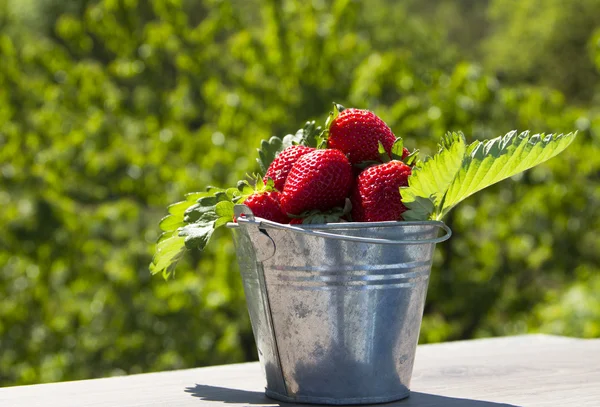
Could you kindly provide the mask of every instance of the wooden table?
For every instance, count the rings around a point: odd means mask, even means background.
[[[569,406],[600,406],[600,340],[587,340],[541,335],[516,336],[418,346],[410,398],[384,406],[404,407],[432,407]],[[295,406],[266,398],[263,393],[264,380],[258,363],[239,364],[81,381],[4,388],[0,389],[0,407],[36,406],[57,407],[75,406],[79,407],[188,406]]]

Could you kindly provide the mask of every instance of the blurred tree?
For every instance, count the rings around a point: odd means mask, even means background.
[[[594,67],[587,49],[587,44],[594,30],[599,28],[600,0],[563,1],[559,0],[491,0],[489,11],[492,33],[485,45],[486,64],[513,84],[522,82],[552,86],[564,92],[568,97],[580,102],[591,101],[600,80],[600,76]]]
[[[599,266],[598,197],[600,114],[591,108],[571,106],[559,91],[522,84],[507,87],[476,65],[460,61],[461,51],[444,40],[445,27],[431,24],[424,4],[421,15],[417,3],[336,1],[101,0],[74,2],[0,0],[0,219],[0,384],[20,384],[85,378],[249,360],[256,357],[232,244],[227,231],[220,231],[206,253],[190,253],[180,265],[176,279],[167,283],[149,276],[148,267],[165,205],[208,185],[227,186],[256,168],[253,150],[263,138],[295,131],[306,119],[324,120],[332,101],[375,110],[408,145],[430,153],[444,131],[462,129],[469,138],[493,137],[515,128],[542,131],[581,130],[578,139],[565,154],[519,179],[519,183],[504,182],[465,202],[447,220],[456,235],[437,251],[421,338],[425,342],[543,330],[597,337],[600,323],[582,307],[566,306],[557,313],[556,302],[573,305],[575,299],[595,307],[593,286]],[[599,43],[586,39],[590,51]]]

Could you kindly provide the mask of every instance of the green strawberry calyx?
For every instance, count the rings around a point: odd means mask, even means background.
[[[339,115],[343,111],[347,109],[340,104],[333,102],[333,110],[329,114],[327,118],[323,129],[319,135],[317,139],[317,143],[314,147],[318,149],[322,149],[327,148],[327,145],[329,137],[329,131],[330,127],[333,122]]]
[[[258,154],[257,162],[262,173],[266,173],[269,166],[277,156],[277,155],[288,147],[299,144],[304,146],[315,147],[320,143],[320,136],[322,132],[321,126],[316,126],[316,121],[307,121],[303,128],[299,129],[295,134],[288,134],[282,138],[275,136],[273,136],[267,140],[262,140],[258,149],[257,148]]]
[[[389,162],[392,161],[400,161],[409,166],[413,166],[417,162],[419,150],[415,149],[405,158],[403,158],[404,147],[402,138],[397,136],[391,150],[391,155],[387,152],[380,140],[378,143],[378,150],[380,161],[370,160],[365,161],[352,165],[355,167],[361,169],[365,169],[371,166]]]
[[[295,219],[302,219],[302,224],[315,224],[334,223],[345,222],[351,220],[350,215],[352,209],[352,205],[349,198],[345,199],[344,207],[335,207],[326,211],[314,210],[306,211],[299,215],[294,215],[288,214],[288,217]]]

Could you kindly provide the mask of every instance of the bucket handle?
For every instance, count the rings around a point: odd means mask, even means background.
[[[293,231],[294,232],[337,240],[342,240],[361,243],[368,243],[390,245],[434,244],[443,242],[449,239],[452,234],[451,230],[447,225],[440,221],[410,221],[402,222],[402,225],[410,226],[419,225],[431,225],[444,230],[445,234],[439,237],[430,239],[414,240],[399,240],[350,236],[307,229],[286,224],[282,224],[261,218],[255,218],[249,209],[244,205],[236,205],[236,212],[237,224],[245,224],[254,225],[263,230],[265,226],[276,229]],[[234,228],[238,226],[234,223],[226,226]]]

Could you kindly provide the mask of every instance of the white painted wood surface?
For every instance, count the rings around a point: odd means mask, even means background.
[[[600,407],[600,340],[587,340],[539,335],[487,339],[418,346],[410,399],[384,405],[396,407],[454,407],[561,406]],[[0,388],[0,407],[40,406],[114,407],[163,406],[225,407],[246,406],[294,406],[265,398],[263,393],[264,380],[258,363],[241,364],[63,383]]]

